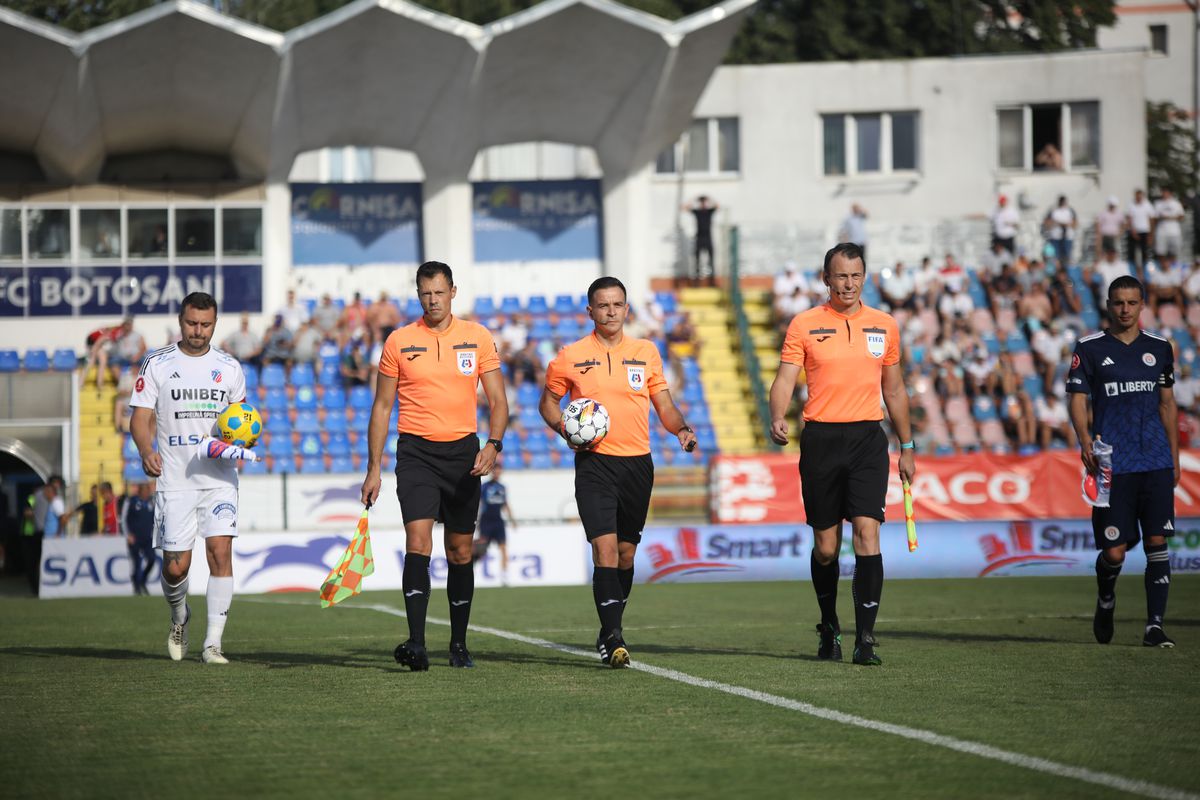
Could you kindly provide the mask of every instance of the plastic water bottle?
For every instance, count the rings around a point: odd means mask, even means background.
[[[1112,479],[1112,462],[1113,446],[1103,442],[1097,436],[1092,443],[1092,450],[1097,462],[1097,474],[1093,476],[1085,471],[1081,488],[1085,502],[1094,507],[1108,508],[1110,503]]]

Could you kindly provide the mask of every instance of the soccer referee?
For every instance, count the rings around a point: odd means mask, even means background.
[[[624,336],[624,325],[628,312],[625,286],[613,276],[596,279],[588,289],[588,312],[594,324],[594,333],[563,348],[547,368],[546,382],[538,410],[551,429],[562,434],[561,399],[569,393],[572,400],[584,397],[600,402],[610,414],[610,432],[594,449],[575,452],[575,485],[578,510],[593,557],[593,596],[601,627],[595,644],[603,664],[618,669],[629,664],[629,652],[622,633],[623,610],[632,588],[635,555],[647,517],[654,476],[649,437],[649,408],[652,404],[664,428],[677,436],[681,449],[691,451],[697,439],[670,396],[657,347],[651,341]]]
[[[829,290],[829,302],[795,316],[788,327],[778,371],[770,392],[771,434],[776,444],[787,445],[789,428],[786,416],[800,372],[803,368],[810,396],[804,409],[799,468],[807,522],[815,531],[810,571],[820,611],[818,659],[842,660],[840,627],[836,607],[843,519],[852,523],[855,558],[853,585],[856,631],[853,662],[862,665],[879,665],[874,629],[884,579],[878,532],[884,516],[889,467],[888,442],[881,424],[880,390],[894,429],[900,438],[899,473],[904,480],[911,481],[916,471],[907,397],[901,370],[898,325],[890,315],[863,305],[861,298],[866,272],[864,253],[858,245],[842,242],[826,252],[822,279]]]
[[[396,462],[397,491],[406,533],[406,549],[402,581],[410,637],[393,652],[397,662],[417,672],[429,669],[425,640],[425,624],[431,584],[429,570],[434,522],[443,522],[445,551],[448,561],[447,592],[451,625],[449,661],[450,667],[473,667],[465,642],[474,588],[472,542],[480,498],[481,476],[489,473],[500,450],[509,415],[498,355],[490,332],[481,325],[455,318],[450,308],[457,291],[451,269],[444,262],[424,262],[416,272],[417,293],[424,313],[420,319],[391,333],[384,344],[368,431],[368,471],[360,492],[363,504],[374,504],[381,488],[381,460],[394,400],[399,404]],[[481,381],[489,404],[491,439],[480,449],[477,436],[476,395]]]
[[[1151,647],[1174,648],[1174,642],[1163,630],[1171,573],[1167,541],[1174,533],[1174,489],[1180,478],[1176,401],[1174,397],[1173,352],[1168,340],[1138,329],[1144,301],[1144,287],[1134,276],[1120,276],[1109,285],[1106,298],[1111,322],[1107,331],[1082,337],[1077,344],[1066,381],[1071,419],[1080,443],[1081,459],[1089,473],[1096,474],[1099,466],[1092,450],[1093,436],[1112,446],[1112,480],[1109,506],[1092,508],[1093,535],[1099,553],[1096,562],[1098,596],[1093,625],[1096,640],[1104,645],[1112,640],[1116,585],[1127,551],[1142,539],[1147,561],[1144,583],[1148,610],[1142,644]],[[1088,426],[1088,400],[1091,396],[1092,424]]]

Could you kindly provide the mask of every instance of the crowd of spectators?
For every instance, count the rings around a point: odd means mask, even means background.
[[[962,265],[954,253],[943,253],[940,264],[928,256],[918,264],[869,265],[863,302],[892,312],[901,327],[903,367],[912,398],[914,434],[922,451],[943,454],[981,451],[1027,454],[1076,444],[1065,403],[1065,373],[1077,338],[1104,327],[1107,285],[1120,274],[1140,277],[1148,289],[1141,325],[1172,340],[1176,353],[1176,397],[1180,410],[1180,446],[1200,436],[1200,383],[1194,375],[1200,324],[1200,259],[1185,267],[1180,232],[1183,208],[1167,191],[1152,205],[1139,190],[1123,212],[1115,196],[1095,221],[1095,247],[1085,254],[1076,245],[1081,222],[1064,196],[1042,217],[1041,240],[1017,247],[1022,215],[1001,195],[992,215],[992,246],[976,264]],[[805,270],[789,261],[775,277],[773,289],[776,318],[781,336],[792,316],[828,298],[818,269]],[[866,216],[857,205],[851,215]]]

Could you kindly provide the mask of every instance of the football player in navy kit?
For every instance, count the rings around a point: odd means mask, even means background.
[[[1158,335],[1138,330],[1145,297],[1143,284],[1131,276],[1120,276],[1109,285],[1107,305],[1111,322],[1107,331],[1085,336],[1078,341],[1067,378],[1070,416],[1080,443],[1081,458],[1087,471],[1095,476],[1099,467],[1092,448],[1093,436],[1113,447],[1110,506],[1093,508],[1093,532],[1099,554],[1095,565],[1099,590],[1094,620],[1094,635],[1101,644],[1112,640],[1116,583],[1128,549],[1142,540],[1147,559],[1145,578],[1147,617],[1142,644],[1151,647],[1173,647],[1175,642],[1164,633],[1163,624],[1170,582],[1170,567],[1166,539],[1174,534],[1174,489],[1180,478],[1176,403],[1173,392],[1173,353],[1170,343]],[[1092,410],[1090,427],[1088,411],[1089,396]]]

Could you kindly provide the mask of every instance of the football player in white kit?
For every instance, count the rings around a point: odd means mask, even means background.
[[[150,352],[143,361],[130,403],[133,408],[131,430],[146,475],[157,480],[155,504],[155,546],[163,549],[161,588],[170,608],[171,623],[167,646],[171,659],[181,661],[187,652],[190,610],[186,602],[193,547],[197,535],[204,537],[210,576],[207,588],[207,630],[201,657],[206,664],[228,664],[222,652],[221,637],[233,596],[232,543],[238,532],[238,475],[233,461],[200,457],[197,445],[211,434],[216,417],[228,404],[245,400],[245,376],[237,358],[210,346],[217,317],[216,300],[209,294],[195,291],[183,299],[179,316],[182,338],[178,343]],[[153,448],[157,426],[157,453]]]

